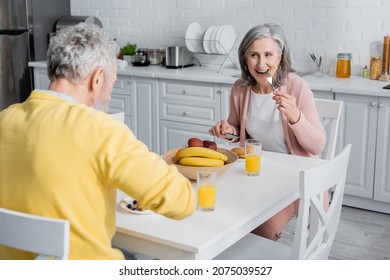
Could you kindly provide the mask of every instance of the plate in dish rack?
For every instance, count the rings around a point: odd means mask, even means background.
[[[128,198],[121,199],[119,203],[119,205],[126,211],[134,214],[143,215],[147,215],[154,214],[156,213],[150,210],[139,210],[137,206],[132,202],[136,201],[132,198],[130,197],[126,197]],[[130,205],[131,207],[128,206]]]
[[[185,35],[186,45],[189,51],[197,53],[197,52],[202,53],[203,51],[203,41],[202,43],[203,35],[204,33],[202,28],[198,22],[192,22],[188,27]]]

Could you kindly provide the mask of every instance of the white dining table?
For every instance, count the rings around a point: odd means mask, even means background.
[[[119,191],[117,196],[116,231],[112,245],[159,259],[212,259],[278,212],[294,201],[299,198],[299,171],[321,165],[327,161],[316,158],[311,158],[263,151],[262,158],[261,175],[251,177],[244,174],[244,160],[239,160],[228,170],[217,177],[217,200],[215,212],[201,212],[197,211],[192,215],[182,220],[173,220],[158,214],[144,215],[130,213],[119,206],[119,200],[128,196],[124,193]]]

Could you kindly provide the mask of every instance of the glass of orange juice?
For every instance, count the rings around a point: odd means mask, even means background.
[[[209,212],[215,210],[216,200],[216,185],[217,173],[212,171],[197,171],[197,191],[198,197],[197,206],[197,210],[204,212]]]
[[[245,171],[246,175],[251,176],[258,176],[260,173],[261,166],[262,146],[262,142],[258,139],[247,139],[245,142]]]

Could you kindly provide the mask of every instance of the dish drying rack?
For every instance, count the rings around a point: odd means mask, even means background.
[[[203,52],[192,52],[190,49],[190,54],[188,57],[186,62],[188,62],[191,57],[192,56],[199,64],[201,67],[201,64],[199,60],[194,56],[195,54],[202,55],[207,55],[211,56],[222,57],[222,62],[218,63],[219,67],[217,71],[218,74],[222,68],[227,60],[229,59],[233,65],[236,65],[235,61],[234,61],[230,55],[231,50],[227,51],[221,43],[220,41],[216,40],[209,40],[189,39],[185,39],[186,46],[188,41],[192,42],[196,41],[202,45],[203,47],[203,43],[206,42],[217,45],[217,49],[219,49],[223,51],[217,53],[215,52],[209,53],[205,51],[204,50],[202,46]],[[233,47],[236,43],[237,39],[236,39],[234,44]]]

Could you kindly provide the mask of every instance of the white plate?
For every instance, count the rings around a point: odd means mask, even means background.
[[[143,215],[147,215],[154,214],[156,213],[150,210],[141,210],[143,211],[129,209],[127,206],[129,204],[133,204],[131,203],[135,200],[134,199],[130,197],[126,197],[128,198],[122,199],[120,200],[119,204],[125,211],[136,214]]]
[[[200,53],[204,52],[203,47],[203,41],[202,43],[204,33],[202,28],[198,22],[193,22],[188,26],[186,31],[185,38],[186,45],[189,51],[192,52],[196,52],[194,53],[200,52]]]
[[[219,53],[218,47],[219,43],[217,39],[217,36],[223,26],[218,26],[214,28],[211,34],[211,41],[210,45],[212,52],[212,53],[217,54]]]
[[[234,45],[236,40],[236,36],[234,27],[230,25],[225,25],[220,33],[218,38],[216,39],[221,43],[217,45],[220,54],[228,54]]]
[[[206,31],[203,38],[203,48],[205,52],[209,54],[213,53],[213,51],[211,47],[212,41],[210,40],[212,40],[211,36],[212,36],[214,29],[215,31],[216,26],[210,26]]]

